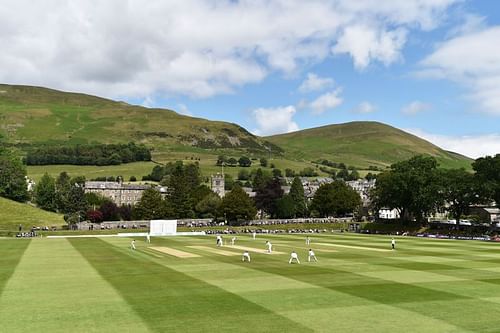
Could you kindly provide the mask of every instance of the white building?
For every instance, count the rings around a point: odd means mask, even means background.
[[[398,219],[400,218],[400,214],[398,210],[396,209],[383,208],[378,211],[378,215],[380,219],[387,219],[391,220]]]

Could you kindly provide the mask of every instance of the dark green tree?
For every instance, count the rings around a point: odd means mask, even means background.
[[[222,201],[220,197],[216,194],[214,192],[210,192],[202,199],[196,204],[195,208],[197,215],[201,218],[216,218]]]
[[[248,195],[240,186],[236,186],[230,192],[226,194],[222,200],[220,207],[220,211],[219,216],[226,218],[232,225],[236,225],[245,220],[250,220],[254,218],[257,212],[253,201]]]
[[[290,196],[291,195],[285,195],[277,201],[276,208],[276,217],[286,219],[295,217],[295,204],[293,200]]]
[[[238,161],[234,158],[232,157],[228,159],[226,163],[226,165],[233,167],[237,165],[238,163]]]
[[[252,161],[247,156],[243,156],[239,158],[238,163],[240,167],[250,167],[252,163]]]
[[[56,203],[58,211],[63,212],[68,211],[67,206],[68,208],[69,193],[71,188],[71,184],[69,175],[65,172],[61,172],[56,180]]]
[[[53,212],[57,210],[56,198],[56,194],[55,179],[46,173],[45,173],[40,180],[36,185],[34,194],[35,198],[35,202],[37,206],[45,210],[49,211],[53,211]]]
[[[268,165],[268,161],[265,157],[261,157],[259,163],[260,161],[260,166],[263,167],[267,167]]]
[[[294,204],[294,217],[303,217],[307,216],[307,204],[305,196],[304,191],[303,185],[300,177],[296,176],[293,181],[290,190],[289,195]]]
[[[470,206],[475,204],[479,204],[483,199],[481,195],[481,187],[479,183],[472,173],[468,172],[463,169],[450,169],[446,170],[440,170],[440,176],[442,187],[440,192],[442,195],[442,200],[445,204],[447,209],[455,219],[458,227],[461,218],[463,215],[468,214]]]
[[[392,165],[389,171],[383,172],[377,176],[377,183],[371,195],[374,206],[377,210],[383,207],[391,209],[397,209],[402,220],[410,220],[414,217],[420,224],[423,220],[424,216],[433,212],[442,205],[440,193],[440,183],[437,168],[437,161],[432,157],[428,157],[419,155],[408,160],[396,163]]]
[[[475,172],[476,177],[483,187],[485,199],[488,198],[492,201],[495,201],[497,206],[500,207],[500,154],[497,154],[495,157],[489,156],[482,158],[477,159],[472,165]]]
[[[332,183],[324,184],[319,187],[314,196],[311,205],[311,209],[317,212],[321,217],[336,216],[342,216],[349,213],[353,213],[358,206],[361,205],[361,199],[357,192],[343,182],[341,181],[335,181]]]
[[[0,196],[20,202],[25,202],[30,198],[27,190],[26,174],[26,169],[19,159],[6,152],[4,152],[0,157]]]
[[[165,205],[162,198],[160,192],[152,188],[144,191],[141,198],[135,207],[135,213],[138,218],[147,220],[164,218],[166,214],[165,211]]]
[[[272,172],[272,176],[276,178],[278,177],[282,177],[282,171],[279,169],[273,169]]]
[[[182,165],[178,165],[171,174],[170,179],[168,186],[168,200],[173,208],[176,218],[190,218],[194,216],[194,214],[190,193],[193,188],[194,187],[190,187],[195,183],[186,172],[186,169]]]
[[[276,178],[273,178],[265,183],[265,185],[258,188],[254,199],[256,204],[256,207],[261,210],[264,211],[273,217],[276,217],[277,211],[277,201],[282,198],[284,193],[282,189],[280,180]]]

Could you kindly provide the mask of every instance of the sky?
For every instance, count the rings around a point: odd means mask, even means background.
[[[473,158],[500,153],[500,2],[487,0],[380,0],[376,1],[364,0],[280,0],[272,1],[164,0],[51,1],[3,0],[0,9],[0,83],[35,85],[68,91],[81,92],[152,107],[168,108],[187,115],[237,123],[255,134],[265,136],[332,124],[363,120],[383,122],[422,137],[441,147]]]

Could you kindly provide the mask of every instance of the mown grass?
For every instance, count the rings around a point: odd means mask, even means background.
[[[137,251],[130,250],[130,238],[70,239],[0,240],[0,248],[4,254],[0,271],[7,271],[0,297],[0,319],[2,330],[16,332],[50,331],[55,332],[123,331],[144,332],[241,332],[294,332],[392,332],[497,332],[500,318],[496,315],[500,297],[498,270],[500,244],[474,241],[458,241],[397,237],[396,251],[390,250],[390,237],[339,233],[311,235],[312,245],[304,244],[304,235],[258,235],[256,240],[240,234],[235,244],[251,249],[252,263],[241,261],[241,250],[223,246],[224,253],[217,253],[213,236],[197,237],[152,237],[152,244],[146,244],[143,238],[136,238]],[[170,248],[198,255],[194,258],[180,258],[152,250],[149,246]],[[281,254],[257,253],[253,249],[265,249],[265,240],[270,240]],[[309,247],[315,249],[319,262],[307,263],[306,254]],[[289,254],[294,249],[298,254],[302,264],[288,264]]]

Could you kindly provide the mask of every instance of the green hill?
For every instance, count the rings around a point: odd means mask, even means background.
[[[285,149],[285,157],[290,159],[309,160],[325,159],[335,162],[341,162],[359,167],[378,166],[386,166],[398,161],[407,159],[417,154],[426,154],[436,157],[442,167],[461,167],[470,168],[471,159],[458,154],[445,151],[425,140],[388,125],[376,122],[351,122],[343,124],[325,126],[284,134],[266,137],[267,140]]]
[[[374,122],[357,122],[327,126],[263,138],[253,135],[239,125],[224,122],[184,116],[168,109],[147,108],[83,94],[63,92],[46,88],[0,84],[0,135],[6,145],[16,148],[22,153],[41,145],[97,143],[142,143],[153,149],[153,159],[161,162],[202,158],[201,165],[212,173],[217,155],[222,154],[239,158],[243,153],[256,158],[268,155],[270,150],[277,167],[290,168],[311,166],[310,160],[325,159],[362,168],[370,166],[385,166],[418,154],[434,155],[444,167],[470,167],[471,160],[457,154],[447,152],[424,140],[387,125]],[[140,177],[144,168],[151,169],[150,163],[138,163],[142,171],[122,172]],[[98,173],[106,175],[109,167],[100,167]]]
[[[180,151],[202,149],[233,149],[261,153],[267,152],[270,144],[250,133],[240,126],[228,122],[213,121],[181,115],[173,111],[165,109],[147,108],[78,93],[68,93],[40,87],[0,85],[0,134],[5,137],[8,144],[26,149],[33,146],[44,144],[120,143],[137,142],[153,146],[161,152],[166,150]],[[280,151],[279,147],[272,147],[272,151]]]
[[[23,230],[25,231],[29,230],[32,226],[60,226],[66,224],[62,216],[63,215],[45,211],[30,205],[16,202],[0,197],[0,234],[9,231],[17,231],[19,224],[23,224]]]

